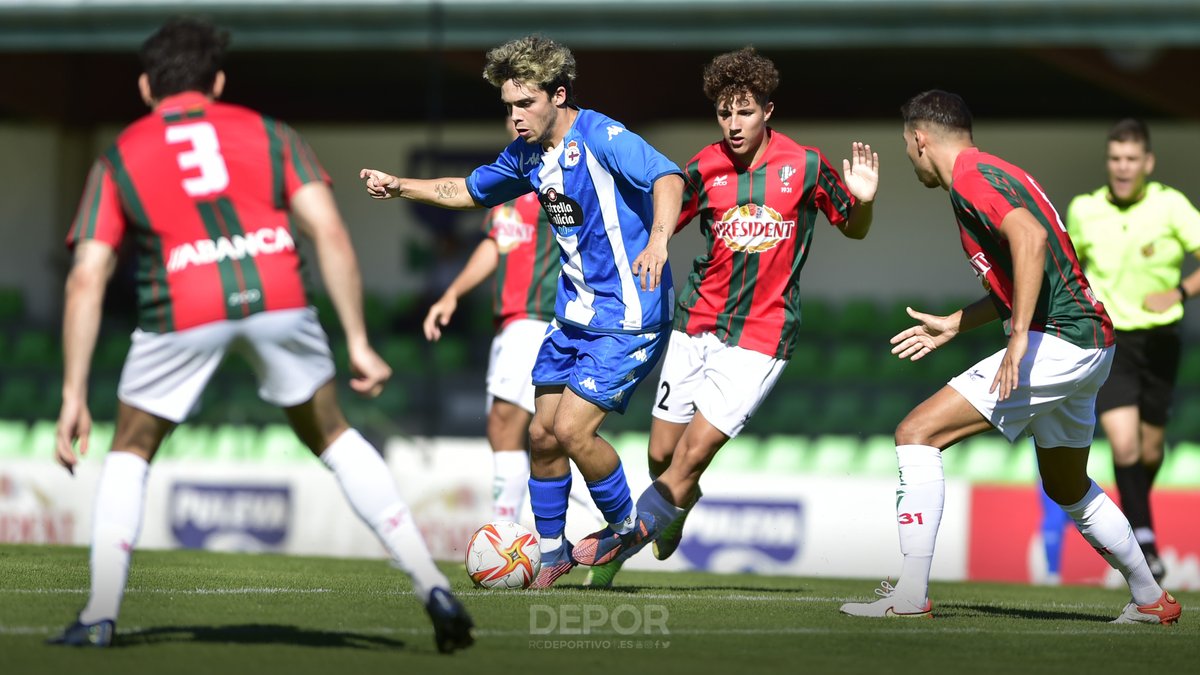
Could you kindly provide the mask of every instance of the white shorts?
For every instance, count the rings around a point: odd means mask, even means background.
[[[534,410],[534,388],[531,375],[538,352],[550,323],[534,319],[519,319],[508,324],[492,340],[487,375],[487,410],[490,411],[494,399],[500,399],[515,404],[532,414]]]
[[[653,416],[664,421],[683,424],[689,423],[697,411],[701,412],[707,421],[730,438],[736,437],[775,385],[787,361],[736,346],[726,345],[711,331],[691,337],[682,331],[672,330],[652,411]]]
[[[997,352],[951,380],[949,384],[965,398],[1009,440],[1014,441],[1024,433],[1033,436],[1039,448],[1061,447],[1082,448],[1092,444],[1095,424],[1095,401],[1098,390],[1107,378],[1116,348],[1084,349],[1051,335],[1030,331],[1028,351],[1021,363],[1018,387],[1005,401],[999,402],[996,394],[989,391],[1006,351]]]
[[[317,389],[334,377],[335,369],[327,339],[313,307],[260,312],[244,319],[215,322],[176,332],[154,333],[137,330],[132,334],[132,345],[124,365],[118,387],[118,397],[124,403],[177,423],[184,421],[195,405],[211,377],[228,351],[240,354],[250,363],[259,381],[258,395],[266,402],[282,407],[294,406],[308,401]]]

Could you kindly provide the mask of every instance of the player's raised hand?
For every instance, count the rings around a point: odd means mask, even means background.
[[[872,151],[870,145],[856,141],[852,143],[851,159],[843,159],[843,178],[847,188],[854,197],[862,202],[872,202],[875,198],[879,181],[879,161],[878,154]]]
[[[441,328],[447,325],[456,310],[458,300],[450,294],[446,294],[431,306],[423,322],[423,329],[425,337],[430,341],[437,341],[441,336]]]
[[[56,427],[56,460],[72,474],[79,458],[87,454],[92,420],[85,396],[65,398],[62,405]],[[79,456],[75,454],[74,445],[79,440]]]
[[[906,307],[907,314],[921,323],[894,335],[890,341],[893,346],[891,352],[901,359],[918,360],[952,339],[957,333],[957,328],[949,317],[933,315],[917,311],[910,307]]]
[[[394,196],[393,192],[399,189],[400,182],[398,178],[390,174],[377,170],[365,168],[360,171],[360,178],[364,181],[368,194],[375,199],[388,199]]]
[[[392,374],[392,368],[369,346],[355,348],[351,347],[349,351],[349,363],[352,375],[350,385],[353,390],[360,395],[367,398],[375,398],[381,393],[385,384]]]

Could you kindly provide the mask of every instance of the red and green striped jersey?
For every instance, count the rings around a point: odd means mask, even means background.
[[[196,91],[165,98],[152,113],[128,126],[92,168],[78,213],[67,237],[69,247],[83,240],[97,240],[117,248],[127,234],[136,243],[139,326],[149,332],[170,332],[222,320],[243,318],[257,312],[307,306],[294,233],[288,218],[290,196],[305,183],[329,180],[310,148],[287,125],[245,108],[211,101]]]
[[[554,319],[557,283],[561,267],[558,247],[536,192],[530,192],[518,198],[492,208],[485,219],[484,226],[488,237],[496,242],[500,255],[495,277],[493,307],[497,330],[518,319],[535,319],[549,322]]]
[[[699,214],[701,231],[706,241],[706,253],[697,257],[679,300],[673,328],[693,335],[712,331],[725,343],[783,359],[790,358],[796,342],[802,314],[798,280],[809,250],[818,213],[823,213],[833,226],[846,221],[854,202],[836,170],[818,149],[800,145],[780,132],[768,130],[767,149],[756,165],[744,168],[734,157],[723,140],[705,147],[687,164],[684,203],[680,218],[680,229]]]
[[[1013,291],[1013,264],[1008,244],[1000,230],[1003,219],[1015,208],[1027,209],[1045,229],[1048,236],[1044,279],[1030,328],[1050,334],[1083,348],[1101,348],[1114,344],[1112,323],[1101,302],[1096,298],[1083,272],[1074,247],[1058,214],[1037,182],[1023,170],[997,157],[972,148],[960,153],[954,165],[950,195],[964,251],[995,305],[1008,333],[1012,314]]]

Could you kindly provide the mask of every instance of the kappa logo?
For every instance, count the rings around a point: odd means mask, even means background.
[[[541,159],[539,155],[533,154],[528,154],[524,159],[522,163],[528,166],[535,166],[541,164]]]
[[[711,183],[711,187],[723,187],[728,185],[728,175],[722,175],[714,178]]]
[[[645,349],[638,349],[631,354],[631,357],[640,362],[645,363],[648,359],[648,355]]]
[[[627,131],[623,128],[615,125],[611,125],[607,127],[608,139],[610,141],[616,136],[625,131]]]
[[[566,146],[564,154],[564,166],[569,167],[576,166],[579,162],[581,154],[577,141],[571,140]]]
[[[583,388],[590,390],[588,391],[597,392],[598,389],[594,378],[588,377],[581,381],[580,384]]]

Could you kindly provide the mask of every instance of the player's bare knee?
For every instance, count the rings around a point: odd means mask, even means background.
[[[925,420],[918,416],[908,415],[897,427],[895,433],[895,445],[932,445],[932,435],[931,430]]]
[[[558,446],[557,440],[551,429],[540,423],[535,419],[530,425],[528,430],[529,434],[529,440],[531,453],[535,456],[543,455],[557,450]]]

